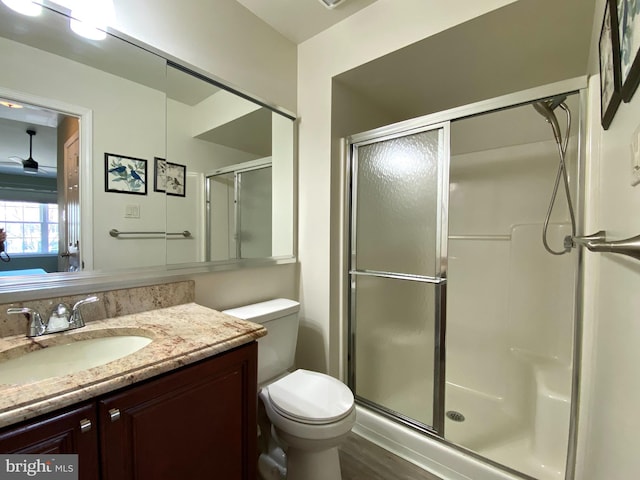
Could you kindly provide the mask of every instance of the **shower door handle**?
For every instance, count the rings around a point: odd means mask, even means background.
[[[607,241],[606,236],[606,231],[599,231],[592,235],[579,237],[570,237],[573,244],[584,246],[589,250],[595,252],[603,252],[614,253],[629,256],[640,261],[640,235],[635,236],[627,239],[615,241]]]

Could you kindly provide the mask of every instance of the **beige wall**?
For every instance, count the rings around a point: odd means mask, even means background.
[[[298,274],[298,264],[292,263],[279,266],[244,269],[199,276],[194,277],[196,284],[195,302],[219,310],[231,308],[275,298],[287,298],[296,299],[298,286],[297,280]]]
[[[640,327],[638,316],[640,309],[640,263],[630,258],[607,254],[588,253],[585,308],[585,358],[583,364],[583,400],[581,404],[581,445],[578,471],[580,480],[624,480],[637,477],[640,470],[640,457],[637,453],[637,436],[640,429],[640,377],[637,371],[639,361]],[[591,204],[588,233],[602,228],[613,241],[640,234],[640,186],[631,187],[631,136],[640,124],[640,91],[636,93],[629,104],[621,104],[612,123],[606,132],[599,127],[599,77],[591,78],[591,152],[589,187],[593,193],[588,199]],[[594,29],[594,44],[597,39],[605,2],[599,1]]]

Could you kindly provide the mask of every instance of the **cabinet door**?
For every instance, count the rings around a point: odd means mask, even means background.
[[[9,427],[0,431],[0,452],[8,454],[78,454],[80,480],[95,480],[99,479],[98,454],[98,443],[96,409],[94,404],[90,403],[68,409],[15,426]]]
[[[253,343],[150,381],[105,398],[99,402],[99,413],[101,424],[101,455],[104,480],[196,480],[213,479],[236,480],[256,480],[257,343]]]

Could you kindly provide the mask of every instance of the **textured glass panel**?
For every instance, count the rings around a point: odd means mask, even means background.
[[[240,258],[253,258],[270,257],[272,250],[272,169],[270,167],[240,173],[240,194],[239,198],[240,220],[240,230],[239,234],[240,248]]]
[[[355,311],[355,393],[359,396],[386,408],[416,420],[426,425],[431,425],[433,416],[434,350],[436,284],[360,275],[356,276]]]
[[[363,146],[358,148],[356,207],[356,237],[357,269],[416,274],[436,277],[437,237],[438,175],[440,130],[433,130]]]
[[[235,232],[236,228],[235,223],[234,193],[235,183],[235,176],[233,172],[230,173],[217,175],[209,178],[210,202],[209,222],[210,228],[208,236],[210,244],[209,260],[213,261],[233,258],[237,258]]]

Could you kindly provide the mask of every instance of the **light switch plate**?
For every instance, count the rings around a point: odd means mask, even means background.
[[[137,204],[130,204],[125,206],[125,218],[140,218],[140,206]]]

